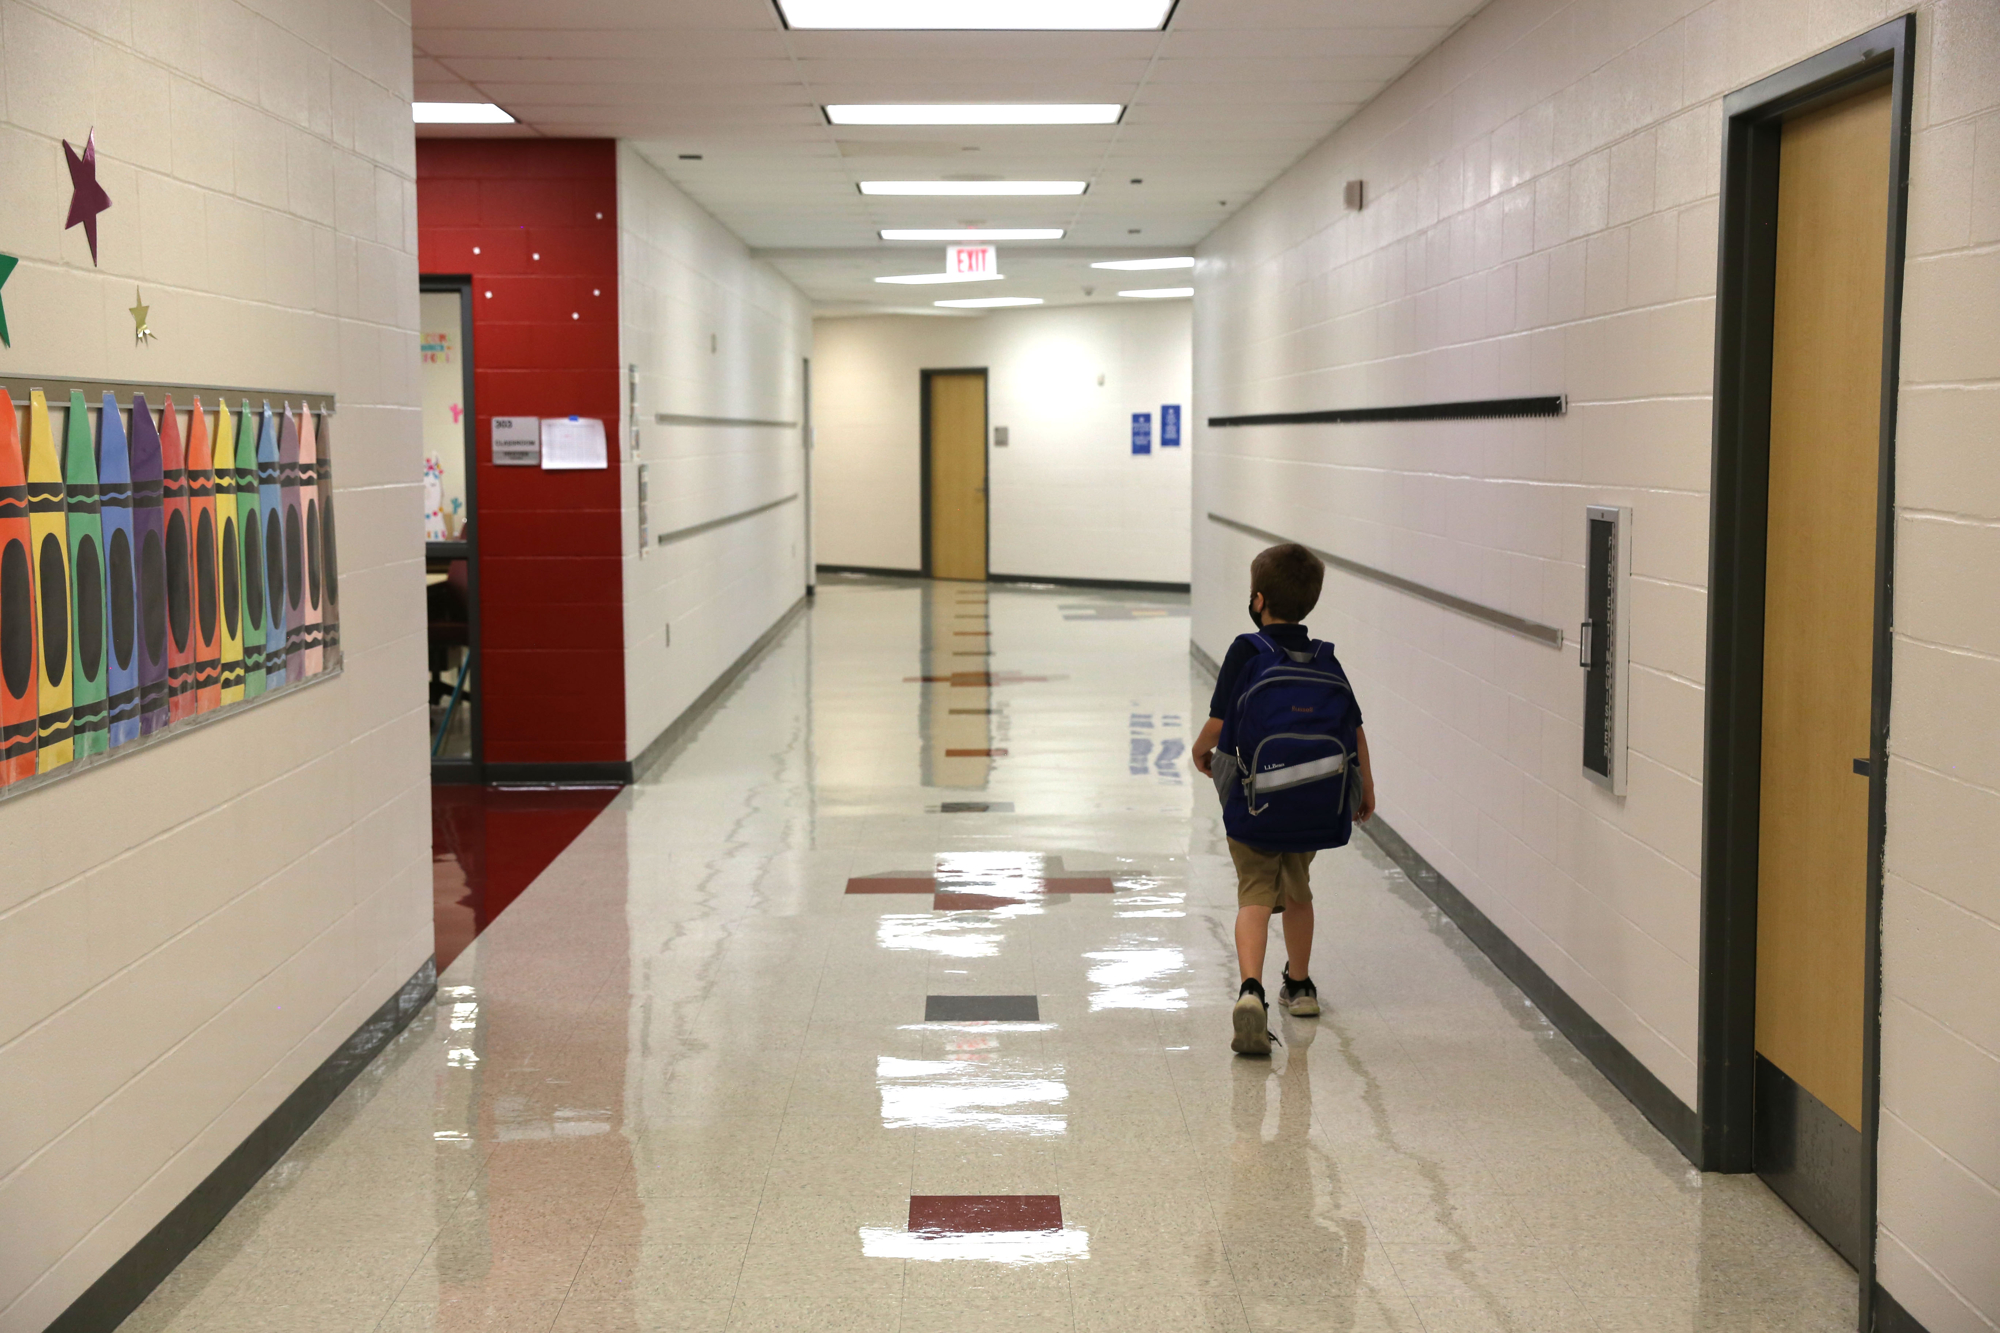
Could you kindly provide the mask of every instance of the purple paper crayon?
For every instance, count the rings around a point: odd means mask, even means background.
[[[134,495],[126,433],[121,412],[111,392],[103,394],[98,443],[98,468],[100,483],[100,513],[105,549],[109,647],[108,694],[111,747],[116,747],[137,739],[140,733],[137,560],[134,521]]]
[[[266,690],[276,689],[294,678],[288,673],[286,594],[286,556],[277,421],[267,400],[263,408],[257,451],[257,474],[260,517],[264,528],[263,545],[266,609],[264,667]]]
[[[296,683],[308,675],[306,653],[308,630],[305,603],[305,535],[300,480],[300,437],[295,414],[287,402],[282,421],[279,470],[280,491],[283,513],[285,582],[287,679]]]
[[[134,545],[137,553],[137,589],[139,717],[141,735],[149,735],[167,726],[169,719],[168,678],[167,561],[165,549],[164,478],[162,451],[158,428],[143,394],[134,394],[130,434]]]

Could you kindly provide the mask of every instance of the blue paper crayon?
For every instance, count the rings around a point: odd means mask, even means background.
[[[162,449],[158,428],[143,394],[134,394],[130,434],[134,542],[137,554],[138,662],[140,733],[149,736],[169,723],[167,617],[167,562],[165,548],[164,477]]]
[[[127,439],[121,413],[111,392],[103,395],[98,443],[98,470],[100,482],[100,513],[106,557],[106,591],[109,638],[108,694],[111,746],[115,748],[140,737],[140,695],[138,671],[138,597],[133,488]]]
[[[266,690],[275,689],[287,683],[286,550],[277,422],[267,400],[263,406],[257,453],[257,476],[260,516],[264,525],[264,548],[266,611],[264,668]]]

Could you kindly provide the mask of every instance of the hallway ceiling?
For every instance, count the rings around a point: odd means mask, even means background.
[[[1484,0],[1180,0],[1165,32],[787,31],[768,0],[414,0],[415,94],[417,100],[497,102],[521,123],[502,127],[419,126],[420,135],[624,137],[751,247],[763,251],[823,308],[928,308],[931,299],[995,294],[1041,296],[1052,303],[1115,300],[1114,289],[1167,284],[1089,270],[1089,259],[1186,252],[1478,8]],[[830,126],[822,105],[865,102],[1121,102],[1129,107],[1119,125],[1008,127]],[[1065,226],[1065,240],[1002,245],[1003,283],[918,288],[874,284],[872,277],[941,268],[941,245],[880,242],[878,227]],[[1086,179],[1089,192],[1073,198],[864,198],[860,180],[953,178]]]

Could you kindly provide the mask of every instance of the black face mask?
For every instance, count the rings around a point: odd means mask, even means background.
[[[1264,628],[1257,604],[1256,596],[1253,592],[1248,608],[1248,613],[1254,626],[1260,629]]]

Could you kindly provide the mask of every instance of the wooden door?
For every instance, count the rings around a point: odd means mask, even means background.
[[[930,575],[943,579],[985,580],[987,573],[986,375],[983,370],[928,373],[929,531]]]
[[[1783,129],[1779,173],[1770,432],[1757,935],[1758,1169],[1838,1247],[1858,1244],[1863,1072],[1867,843],[1877,552],[1882,347],[1891,116],[1890,91],[1883,87],[1792,120]],[[1854,1195],[1844,1196],[1851,1156]]]

